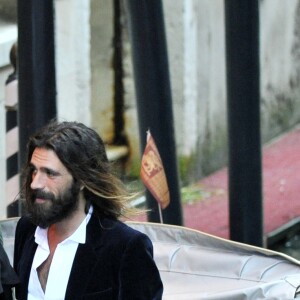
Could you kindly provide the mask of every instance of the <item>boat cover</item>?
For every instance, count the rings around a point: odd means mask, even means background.
[[[153,242],[154,250],[154,258],[159,269],[164,286],[163,300],[178,300],[213,299],[218,300],[271,299],[294,299],[300,283],[300,261],[281,253],[224,239],[195,230],[180,226],[169,225],[145,222],[126,222],[129,226],[147,234]],[[0,220],[1,231],[3,239],[4,247],[12,264],[15,228],[18,218]]]
[[[148,235],[154,244],[154,257],[160,272],[164,287],[164,294],[163,299],[178,300],[184,299],[188,300],[199,299],[231,300],[254,299],[296,299],[296,292],[300,284],[300,262],[292,257],[273,251],[227,240],[185,227],[144,222],[126,222],[132,227]]]

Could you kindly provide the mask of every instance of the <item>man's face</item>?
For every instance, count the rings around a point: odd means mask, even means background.
[[[54,151],[43,148],[36,148],[32,155],[30,164],[32,169],[31,176],[31,193],[30,197],[27,197],[27,207],[34,223],[44,228],[45,228],[70,216],[78,207],[79,195],[80,188],[78,184],[74,183],[73,177],[59,159]]]

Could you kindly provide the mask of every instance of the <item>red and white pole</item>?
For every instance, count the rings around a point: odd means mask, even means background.
[[[18,101],[18,88],[17,65],[17,46],[18,45],[14,44],[11,49],[10,54],[10,59],[11,63],[14,68],[13,73],[9,75],[5,83],[5,98],[6,120],[6,195],[7,217],[13,217],[19,215],[18,195],[20,187],[20,182],[18,158],[19,146],[19,134],[17,117]]]

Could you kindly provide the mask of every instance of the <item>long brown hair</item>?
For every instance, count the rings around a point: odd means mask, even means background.
[[[96,131],[78,122],[62,122],[52,121],[29,139],[28,146],[27,161],[23,172],[24,184],[22,194],[27,202],[32,189],[30,188],[32,171],[30,167],[30,163],[33,152],[35,148],[44,148],[53,150],[60,160],[73,176],[73,178],[83,186],[83,193],[87,203],[87,207],[92,204],[97,215],[104,215],[116,218],[135,211],[129,204],[129,200],[134,196],[127,192],[123,184],[112,172],[103,141]]]

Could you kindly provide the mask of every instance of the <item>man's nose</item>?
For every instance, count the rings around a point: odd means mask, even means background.
[[[36,173],[32,175],[32,179],[31,186],[30,184],[31,189],[43,189],[45,186],[45,176],[40,172],[36,172]]]

